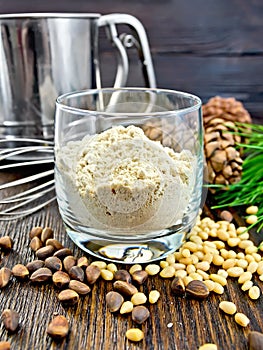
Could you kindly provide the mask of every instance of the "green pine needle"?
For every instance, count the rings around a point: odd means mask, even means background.
[[[208,186],[220,190],[215,194],[218,204],[212,208],[232,207],[239,206],[246,206],[257,205],[259,209],[257,214],[258,220],[256,224],[250,225],[249,229],[255,225],[259,225],[257,231],[260,231],[263,227],[263,125],[236,123],[237,131],[233,130],[232,134],[238,135],[246,139],[247,143],[240,143],[238,146],[243,149],[243,151],[245,158],[243,164],[243,168],[241,180],[237,183],[226,186],[220,185],[210,185]]]

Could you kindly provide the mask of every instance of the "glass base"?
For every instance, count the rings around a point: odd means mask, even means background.
[[[67,233],[76,245],[89,254],[93,255],[97,258],[106,260],[112,262],[128,264],[141,263],[147,263],[162,259],[179,248],[185,240],[188,232],[177,232],[168,236],[160,237],[153,239],[144,241],[134,242],[112,241],[92,236],[85,233],[76,232],[67,227]]]

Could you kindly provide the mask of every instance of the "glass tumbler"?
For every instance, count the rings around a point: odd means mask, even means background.
[[[58,205],[68,235],[80,248],[91,254],[111,261],[127,263],[148,262],[163,258],[180,247],[186,238],[198,215],[202,192],[203,176],[203,147],[201,101],[198,97],[184,92],[160,89],[134,88],[107,88],[74,92],[58,97],[56,105],[55,128],[55,180]]]

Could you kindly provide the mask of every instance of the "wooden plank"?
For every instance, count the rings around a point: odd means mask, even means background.
[[[153,50],[157,52],[171,52],[211,54],[227,53],[227,55],[244,53],[251,54],[263,54],[263,43],[261,39],[263,35],[263,27],[262,18],[263,4],[261,0],[248,1],[244,0],[216,0],[212,1],[200,0],[193,1],[187,0],[157,1],[159,0],[145,1],[135,0],[131,2],[119,0],[112,2],[105,0],[94,2],[79,0],[66,0],[58,2],[51,1],[31,0],[24,2],[17,0],[0,0],[0,12],[50,12],[54,11],[71,12],[98,12],[103,14],[116,12],[132,14],[140,19],[147,30]]]
[[[263,119],[263,82],[261,77],[263,76],[263,62],[262,58],[258,56],[231,57],[207,57],[195,55],[179,55],[172,53],[167,54],[153,54],[153,60],[155,68],[158,87],[186,91],[198,95],[205,102],[211,97],[218,95],[225,97],[234,97],[242,102],[252,115],[254,122],[262,123]],[[106,52],[101,54],[101,60],[102,74],[104,86],[110,86],[113,81],[116,66],[115,57],[111,52]],[[144,85],[141,72],[140,64],[133,51],[130,60],[130,73],[128,86]]]

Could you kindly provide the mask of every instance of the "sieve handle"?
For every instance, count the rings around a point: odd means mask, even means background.
[[[129,72],[129,63],[127,51],[129,48],[135,46],[142,64],[142,71],[146,87],[152,88],[156,88],[156,83],[154,70],[147,36],[144,28],[140,21],[133,16],[126,14],[114,14],[102,15],[98,20],[98,27],[107,26],[109,37],[118,50],[118,60],[116,77],[114,84],[114,88],[126,86]],[[116,26],[120,24],[128,25],[132,30],[132,34],[124,34],[119,34]]]

